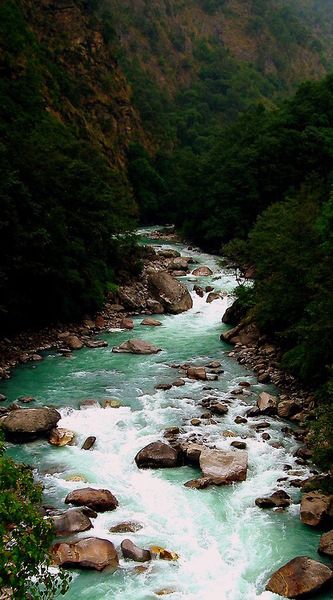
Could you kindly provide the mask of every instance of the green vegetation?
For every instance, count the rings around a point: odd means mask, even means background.
[[[12,589],[14,600],[24,600],[28,598],[39,600],[48,600],[59,594],[64,594],[68,587],[69,576],[61,571],[56,574],[49,571],[50,561],[48,552],[54,536],[53,528],[50,522],[44,519],[40,510],[42,493],[40,487],[34,483],[31,469],[23,465],[16,464],[9,458],[3,455],[4,446],[1,441],[0,454],[0,589],[7,587]]]

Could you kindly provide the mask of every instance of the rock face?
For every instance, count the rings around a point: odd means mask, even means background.
[[[319,492],[311,492],[303,495],[301,500],[300,517],[302,523],[312,526],[317,526],[323,524],[329,517],[333,518],[333,496],[329,496]]]
[[[60,446],[59,447],[68,445],[72,443],[75,437],[75,435],[73,431],[63,428],[53,428],[50,432],[49,443],[56,446]]]
[[[213,272],[210,268],[206,266],[202,266],[197,268],[192,271],[192,275],[201,277],[204,276],[209,276],[213,274]]]
[[[204,477],[210,478],[211,482],[216,485],[220,485],[227,484],[238,481],[243,481],[246,479],[248,463],[248,454],[244,451],[226,451],[205,449],[200,453],[199,463]]]
[[[333,574],[330,568],[323,564],[307,557],[296,557],[273,574],[266,587],[267,590],[288,598],[296,599],[305,597],[320,591],[324,586],[333,581]]]
[[[184,285],[175,279],[166,271],[159,271],[148,274],[148,286],[151,292],[154,296],[163,306],[166,312],[173,314],[178,314],[192,308],[193,304],[192,298],[187,289]]]
[[[330,557],[333,557],[333,530],[330,531],[322,535],[320,539],[320,543],[318,551],[321,554],[323,554]]]
[[[51,516],[56,532],[56,536],[64,536],[76,533],[81,532],[87,531],[93,527],[92,523],[88,516],[82,511],[79,509],[71,509],[59,515]]]
[[[82,539],[76,542],[58,543],[52,547],[51,551],[54,561],[61,566],[69,566],[81,568],[90,568],[100,571],[107,567],[114,570],[118,569],[119,561],[118,556],[114,546],[110,541],[104,539],[91,537]]]
[[[86,506],[98,512],[102,512],[114,510],[118,506],[118,502],[114,495],[108,490],[104,489],[82,488],[71,492],[66,496],[65,501],[66,504],[72,504],[76,506]]]
[[[261,508],[275,508],[273,507],[285,508],[289,506],[291,502],[290,496],[283,490],[275,491],[271,496],[265,497],[257,498],[255,502],[256,505]]]
[[[117,347],[113,347],[112,352],[119,353],[128,353],[144,355],[147,354],[155,354],[162,350],[161,349],[143,340],[137,339],[132,339],[124,342]]]
[[[260,412],[260,414],[272,415],[276,413],[277,401],[276,397],[266,392],[262,392],[259,396],[259,397],[257,401],[257,405]]]
[[[168,445],[159,441],[158,442],[154,442],[148,445],[138,452],[135,458],[135,462],[139,468],[165,468],[178,466],[178,453],[175,449]]]
[[[44,408],[39,408],[19,409],[11,411],[2,421],[2,425],[6,439],[16,442],[23,442],[33,440],[39,437],[44,436],[52,429],[54,428],[61,417],[60,413],[56,409],[43,407]]]
[[[128,558],[137,562],[145,562],[151,560],[151,551],[144,549],[142,549],[137,546],[129,539],[125,539],[121,544],[121,548],[124,558]]]

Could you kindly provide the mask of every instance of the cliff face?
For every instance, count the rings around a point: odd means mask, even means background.
[[[72,0],[41,0],[37,3],[32,0],[21,0],[19,4],[23,11],[29,28],[33,31],[47,59],[43,65],[44,84],[43,91],[47,110],[62,122],[72,127],[79,136],[85,138],[102,149],[110,164],[124,165],[126,149],[132,137],[143,137],[139,117],[131,102],[131,89],[116,61],[105,42],[99,21],[90,14],[83,3]]]

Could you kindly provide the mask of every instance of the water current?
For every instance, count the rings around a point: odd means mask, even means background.
[[[286,476],[285,465],[290,465],[304,476],[308,475],[307,469],[296,464],[292,454],[298,446],[295,440],[282,433],[283,422],[269,417],[271,441],[281,442],[282,447],[274,448],[251,428],[251,422],[235,425],[234,418],[244,414],[262,390],[275,391],[271,386],[259,385],[254,374],[240,365],[229,355],[231,348],[220,341],[220,334],[227,327],[220,322],[236,283],[234,275],[221,267],[216,257],[187,249],[183,245],[163,243],[163,247],[174,248],[212,268],[213,276],[203,278],[183,277],[193,296],[193,308],[183,314],[156,316],[163,323],[159,328],[141,326],[142,316],[134,317],[135,327],[132,331],[111,331],[100,336],[108,342],[108,348],[76,350],[69,359],[49,351],[41,363],[22,366],[16,370],[11,380],[2,384],[0,390],[12,402],[22,395],[32,395],[36,400],[33,406],[48,404],[58,408],[62,416],[59,426],[74,430],[77,444],[61,448],[53,447],[42,441],[8,447],[8,452],[16,459],[33,465],[45,488],[45,503],[60,508],[68,491],[82,487],[108,488],[118,498],[119,506],[115,511],[99,514],[89,535],[110,539],[118,549],[123,538],[129,538],[142,548],[157,544],[178,553],[180,558],[174,562],[155,560],[141,574],[135,570],[136,563],[120,558],[120,569],[114,573],[87,571],[73,571],[73,580],[65,600],[154,600],[162,590],[171,592],[164,597],[175,600],[273,600],[280,597],[264,590],[270,573],[297,555],[306,555],[316,559],[320,533],[301,524],[299,518],[299,491],[282,483],[295,502],[284,513],[256,508],[255,499],[277,489],[277,479]],[[232,440],[223,436],[223,430],[233,430],[239,440],[246,437],[249,460],[248,478],[244,483],[195,491],[184,487],[186,481],[200,476],[199,470],[188,467],[154,470],[139,470],[134,461],[135,454],[147,444],[162,438],[165,427],[180,426],[186,436],[191,430],[221,449],[229,449]],[[185,386],[163,391],[154,389],[155,384],[172,382],[180,375],[170,364],[188,361],[201,366],[212,360],[220,360],[224,370],[218,381],[210,382],[214,392],[202,390],[206,382],[187,381]],[[199,403],[209,393],[223,400],[243,380],[251,384],[251,396],[234,396],[227,416],[217,418],[217,424],[193,426],[188,422],[205,411]],[[144,356],[112,353],[112,347],[131,337],[142,338],[163,348],[158,355]],[[192,290],[195,283],[214,286],[215,290],[225,292],[225,297],[209,304]],[[124,521],[136,521],[144,526],[139,532],[128,534],[111,534],[110,527]],[[102,405],[106,399],[119,399],[122,407],[78,409],[81,401],[94,398]],[[89,452],[79,449],[85,438],[91,435],[98,437],[95,446]],[[85,482],[68,481],[74,474],[83,477]],[[332,595],[322,594],[319,600],[328,600]],[[86,532],[75,537],[87,537]]]

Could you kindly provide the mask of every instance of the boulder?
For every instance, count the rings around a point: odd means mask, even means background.
[[[277,413],[279,417],[284,418],[288,418],[300,412],[301,408],[301,406],[296,401],[292,400],[283,400],[285,401],[280,401],[277,406]]]
[[[213,274],[213,272],[210,268],[206,266],[202,266],[197,268],[192,271],[192,275],[200,277],[207,276],[209,276]]]
[[[228,325],[235,326],[245,317],[246,311],[242,305],[239,300],[235,300],[231,306],[227,308],[222,318],[222,322]]]
[[[96,437],[94,436],[90,436],[86,438],[86,439],[81,447],[81,449],[86,450],[90,450],[95,443],[96,439]]]
[[[28,404],[35,401],[35,398],[32,396],[21,396],[17,398],[17,401],[24,404]]]
[[[240,344],[245,346],[249,346],[256,343],[260,337],[260,333],[257,327],[254,323],[247,324],[242,321],[241,323],[232,329],[225,333],[221,333],[221,340],[231,344]]]
[[[59,412],[53,408],[42,407],[44,408],[20,408],[12,411],[2,419],[2,425],[6,439],[16,442],[21,442],[30,441],[42,436],[44,436],[55,427],[61,416]]]
[[[307,525],[314,526],[323,525],[328,519],[328,518],[333,516],[333,496],[324,494],[319,492],[310,492],[302,495],[300,510],[300,516],[301,522]]]
[[[71,492],[66,496],[65,501],[66,504],[72,504],[76,506],[86,506],[98,512],[102,512],[114,510],[118,506],[118,502],[114,495],[108,490],[104,489],[82,488]]]
[[[255,502],[256,505],[261,508],[272,508],[276,507],[280,508],[284,508],[288,507],[291,503],[291,499],[289,495],[283,490],[279,490],[267,497],[261,497],[256,499]]]
[[[211,479],[208,477],[203,477],[201,478],[195,479],[188,481],[183,485],[186,487],[192,489],[206,489],[211,483]]]
[[[227,414],[227,413],[229,409],[227,405],[223,403],[219,402],[218,402],[210,405],[210,409],[214,414],[223,415]]]
[[[151,317],[146,317],[141,323],[141,325],[153,327],[160,326],[163,324],[161,322]]]
[[[78,336],[74,335],[68,335],[67,337],[66,335],[65,341],[68,348],[72,350],[77,350],[83,348],[84,344],[83,344],[82,340],[79,339]]]
[[[218,293],[214,292],[210,292],[207,297],[206,301],[207,303],[211,303],[216,300],[221,299],[221,295]]]
[[[166,391],[170,389],[171,389],[172,385],[173,384],[161,383],[154,386],[154,389],[158,390],[162,390]]]
[[[123,523],[118,523],[118,524],[111,527],[109,531],[112,533],[134,533],[138,531],[144,527],[140,523],[134,522],[121,522]]]
[[[166,271],[151,272],[148,277],[148,286],[151,292],[154,296],[163,306],[166,311],[172,314],[177,314],[189,310],[194,305],[190,294],[185,286],[174,278]]]
[[[204,291],[199,285],[194,285],[194,288],[193,288],[197,295],[202,298],[203,297],[205,292]]]
[[[60,447],[68,445],[72,443],[75,437],[75,433],[73,431],[63,428],[59,428],[55,427],[50,432],[49,443],[52,445],[58,446]]]
[[[179,559],[179,555],[176,552],[168,550],[162,547],[158,546],[151,546],[150,549],[152,555],[156,558],[169,561],[174,561]]]
[[[119,353],[128,353],[144,355],[149,354],[155,354],[162,350],[161,349],[143,340],[137,339],[132,339],[124,342],[117,347],[112,347],[112,352]]]
[[[204,477],[209,477],[212,483],[218,485],[223,485],[238,481],[243,481],[246,479],[248,463],[248,454],[244,451],[226,451],[204,448],[200,454],[199,463]]]
[[[247,445],[245,442],[234,440],[236,441],[231,442],[230,446],[240,450],[242,450],[246,449]]]
[[[92,528],[93,526],[91,521],[87,515],[85,515],[83,511],[79,509],[70,509],[58,515],[55,515],[51,517],[57,536],[66,536],[72,534],[86,531]]]
[[[164,312],[164,308],[161,303],[156,300],[149,298],[148,297],[147,303],[147,307],[151,313],[156,314],[163,314]]]
[[[170,262],[168,266],[168,270],[175,271],[188,271],[189,258],[187,257],[176,257]]]
[[[172,381],[172,386],[179,387],[184,386],[186,382],[185,381],[184,379],[180,378],[176,379],[173,383]]]
[[[296,599],[311,595],[317,593],[326,585],[332,582],[333,574],[329,567],[308,557],[303,556],[295,558],[282,567],[272,575],[266,587],[266,590],[287,598]]]
[[[57,543],[51,548],[51,552],[54,562],[58,565],[66,567],[90,568],[100,571],[107,567],[114,570],[118,569],[119,561],[118,556],[114,546],[111,542],[105,539],[89,537],[91,538],[85,538],[75,542],[69,542]]]
[[[89,348],[92,349],[94,349],[106,347],[108,346],[108,343],[104,340],[88,340],[85,345]]]
[[[333,530],[323,534],[320,539],[320,543],[318,551],[321,554],[328,556],[332,558],[333,556]]]
[[[134,328],[134,323],[132,319],[126,317],[121,320],[120,325],[121,328],[130,330]]]
[[[266,392],[262,392],[259,396],[258,400],[257,401],[257,405],[260,412],[260,414],[271,415],[275,414],[277,409],[277,401],[276,397]]]
[[[177,251],[172,249],[162,249],[158,251],[158,255],[164,258],[175,258],[180,257],[180,252]]]
[[[117,399],[106,399],[103,404],[103,408],[111,408],[116,409],[121,407],[122,406],[121,402]]]
[[[101,407],[100,403],[97,400],[91,399],[81,401],[79,406],[80,410],[84,410],[92,408],[94,409],[98,408],[102,408]]]
[[[188,367],[186,370],[187,377],[191,379],[200,380],[207,380],[207,372],[205,368],[206,367],[197,367],[191,366],[193,367]]]
[[[135,458],[135,462],[139,468],[164,468],[175,467],[179,465],[179,459],[177,450],[162,442],[158,441],[149,444],[141,450],[138,453]]]
[[[244,424],[248,422],[248,420],[246,418],[239,415],[235,417],[234,422],[237,424]]]
[[[129,539],[124,539],[121,544],[121,548],[124,558],[130,559],[139,562],[145,562],[151,560],[151,551],[144,549],[142,549],[137,546]]]

